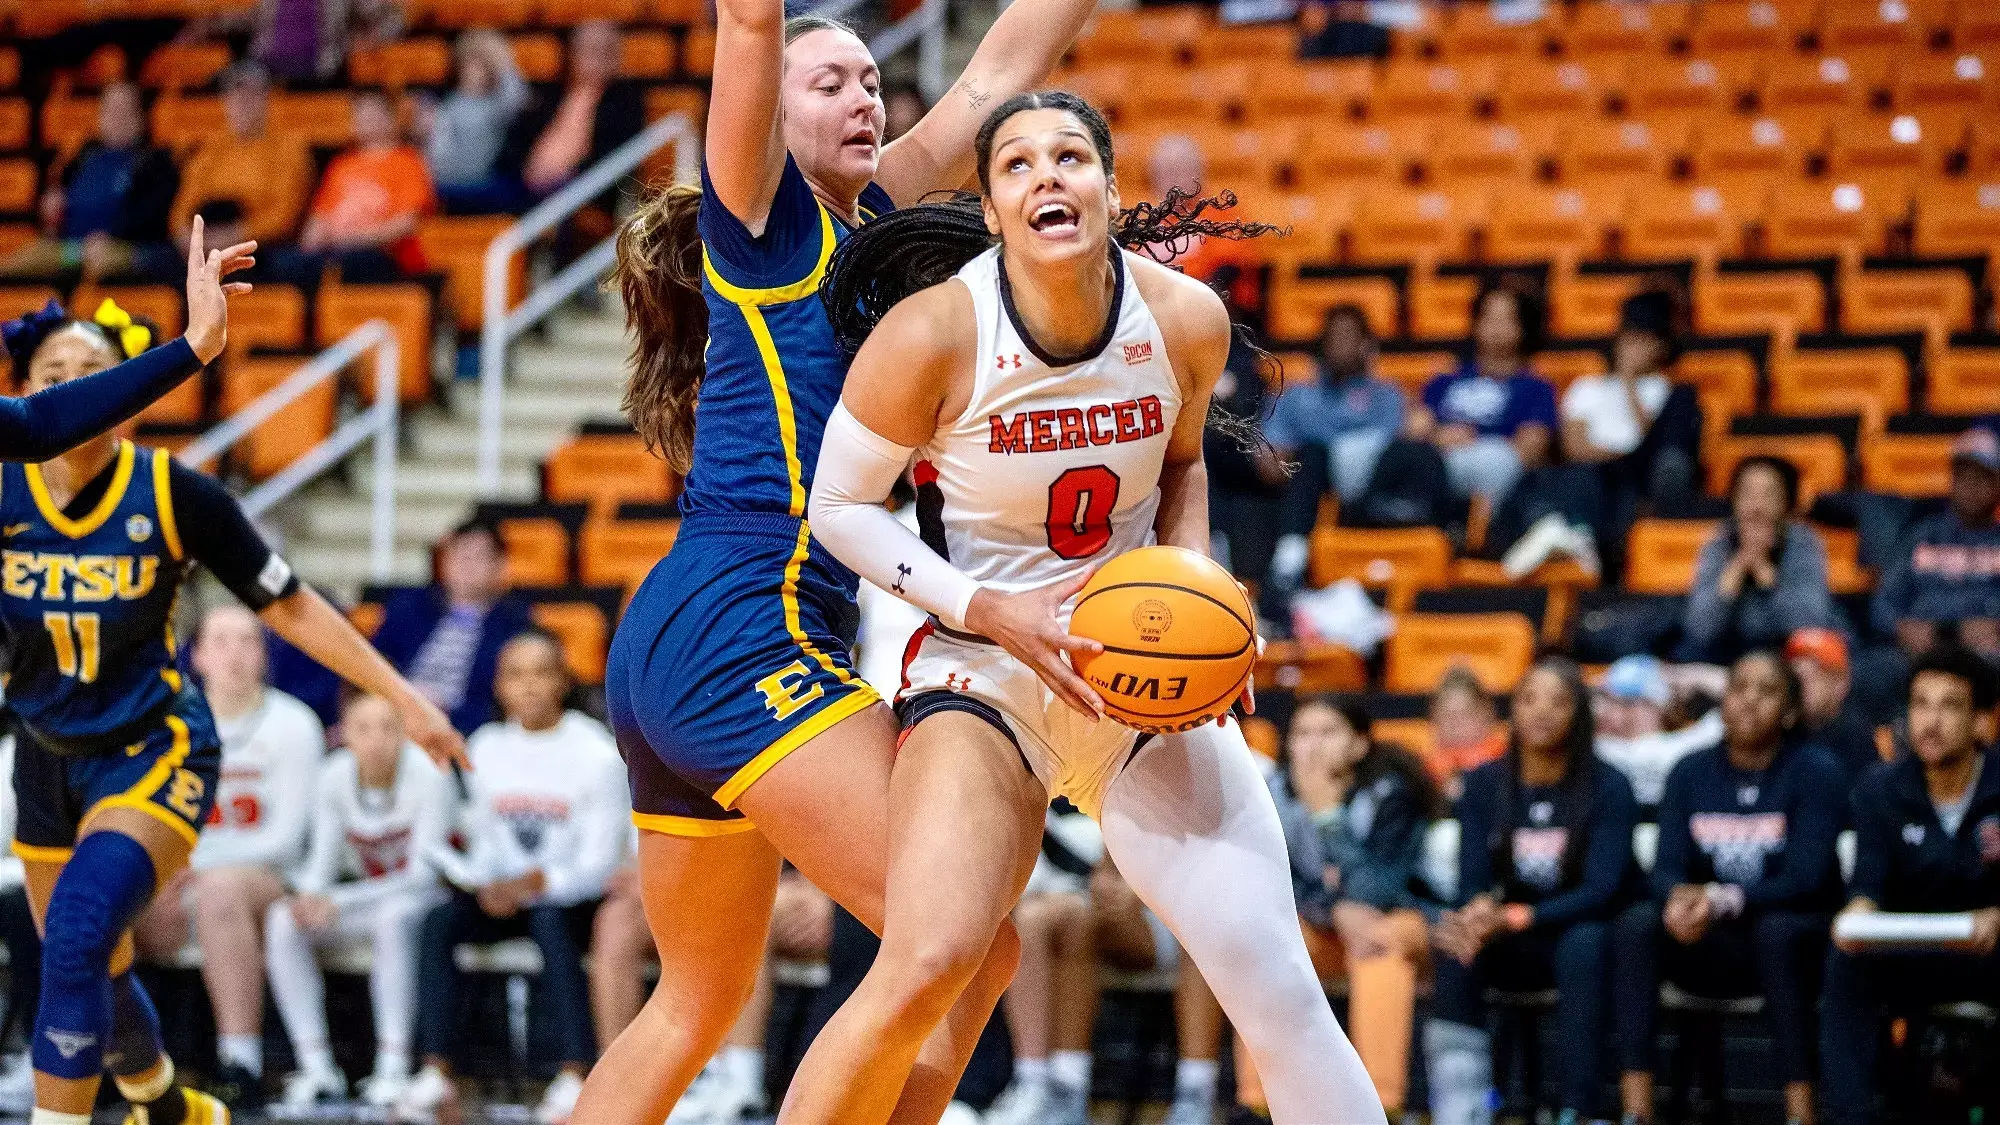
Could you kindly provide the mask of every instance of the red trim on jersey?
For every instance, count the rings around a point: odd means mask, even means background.
[[[916,461],[912,471],[914,485],[919,488],[933,485],[937,482],[939,475],[935,465],[927,459]]]
[[[912,633],[906,645],[901,664],[901,684],[897,695],[898,699],[910,689],[910,668],[916,658],[924,640],[934,634],[936,629],[936,622],[934,618],[926,618],[923,624]]]

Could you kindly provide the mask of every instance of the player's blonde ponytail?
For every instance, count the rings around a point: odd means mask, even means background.
[[[623,300],[634,341],[633,365],[621,405],[637,432],[678,472],[685,474],[691,466],[694,437],[694,410],[705,368],[704,353],[708,335],[708,314],[702,290],[702,249],[696,222],[701,200],[699,187],[678,184],[651,191],[617,234],[614,280]]]

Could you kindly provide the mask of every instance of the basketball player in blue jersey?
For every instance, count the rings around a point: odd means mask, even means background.
[[[202,218],[193,219],[187,278],[188,326],[182,341],[144,353],[101,373],[24,398],[0,398],[0,461],[43,461],[82,441],[116,427],[202,369],[221,352],[226,331],[227,297],[250,291],[250,283],[220,280],[254,265],[255,241],[213,251],[204,251]],[[60,305],[52,300],[46,308],[8,325],[26,327],[37,319],[64,318]],[[132,331],[129,320],[119,331]]]
[[[971,178],[973,139],[988,107],[1041,82],[1088,16],[1093,0],[1017,0],[1000,15],[951,92],[906,135],[885,147],[879,72],[865,45],[843,24],[813,16],[785,20],[781,0],[717,0],[716,73],[706,129],[702,186],[671,187],[646,203],[621,234],[618,274],[638,348],[625,406],[640,432],[686,477],[680,537],[631,602],[610,652],[606,689],[610,716],[630,772],[646,908],[661,956],[662,979],[639,1018],[607,1049],[572,1118],[593,1125],[657,1125],[726,1036],[758,975],[782,855],[871,928],[882,926],[887,856],[887,801],[896,722],[851,664],[857,579],[813,542],[804,519],[823,428],[839,397],[844,367],[817,292],[836,242],[874,215]],[[1019,946],[1009,930],[925,1051],[894,1116],[899,1125],[936,1123],[1013,968]]]
[[[186,679],[171,620],[182,582],[196,564],[205,566],[280,635],[356,685],[394,701],[414,739],[441,762],[462,761],[463,744],[444,715],[409,686],[322,597],[301,585],[217,482],[155,451],[106,435],[41,464],[0,466],[0,619],[8,649],[6,694],[20,725],[13,778],[18,814],[14,850],[23,859],[29,900],[43,932],[41,1003],[30,1046],[36,1074],[32,1125],[87,1125],[104,1069],[132,1105],[129,1125],[227,1125],[229,1109],[216,1099],[176,1085],[153,1007],[131,971],[133,946],[127,928],[153,895],[185,866],[215,797],[221,747],[207,703]],[[145,355],[151,333],[111,305],[91,321],[41,315],[9,326],[6,341],[17,389],[42,393]],[[200,295],[191,279],[191,306],[219,307],[219,271],[205,266]]]

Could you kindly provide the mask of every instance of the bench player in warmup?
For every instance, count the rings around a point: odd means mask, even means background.
[[[1124,247],[1197,235],[1245,236],[1269,228],[1201,218],[1207,201],[1120,213],[1108,124],[1079,97],[1051,92],[1010,98],[987,117],[976,142],[981,199],[921,204],[859,231],[837,254],[825,301],[843,344],[864,337],[824,439],[810,509],[816,534],[845,565],[934,615],[911,641],[897,707],[904,733],[892,777],[890,878],[883,946],[868,976],[807,1053],[780,1120],[788,1125],[866,1125],[884,1120],[922,1043],[971,981],[1022,889],[1039,849],[1045,807],[1059,794],[1102,822],[1108,856],[1194,959],[1249,1048],[1281,1125],[1360,1125],[1385,1121],[1371,1082],[1327,1005],[1298,928],[1284,840],[1274,804],[1237,726],[1224,720],[1148,738],[1104,718],[1103,701],[1064,658],[1103,650],[1065,631],[1065,606],[1100,563],[1156,541],[1206,553],[1209,531],[1202,441],[1212,390],[1226,363],[1233,330],[1221,300],[1201,284]],[[914,457],[922,538],[903,527],[881,504]]]

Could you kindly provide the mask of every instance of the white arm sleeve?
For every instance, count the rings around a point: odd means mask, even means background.
[[[842,402],[836,407],[825,429],[809,508],[811,530],[837,559],[868,581],[933,614],[948,627],[963,631],[965,613],[980,585],[939,556],[882,505],[915,451],[880,437],[854,418]]]

